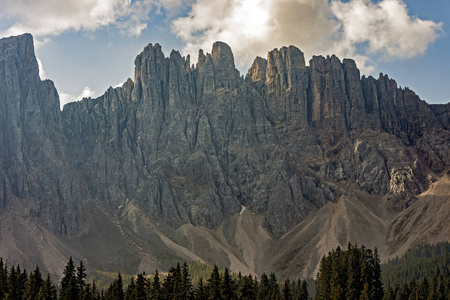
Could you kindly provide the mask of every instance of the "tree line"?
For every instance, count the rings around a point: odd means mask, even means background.
[[[381,278],[381,272],[380,261],[377,250],[367,249],[363,246],[360,248],[349,243],[346,251],[338,247],[322,258],[319,269],[316,281],[316,299],[323,300],[343,300],[347,299],[364,300],[379,300],[383,299],[384,293]]]
[[[450,275],[448,271],[445,274],[436,276],[437,275],[432,275],[430,278],[424,277],[417,283],[415,279],[411,279],[408,283],[404,283],[400,285],[396,283],[394,286],[388,285],[386,291],[384,300],[408,300],[412,299],[414,300],[418,299],[431,300],[446,300],[450,299]]]
[[[63,273],[63,277],[59,283],[58,289],[48,274],[44,280],[38,266],[29,274],[18,266],[14,266],[9,269],[0,258],[0,299],[17,300],[102,300],[145,300],[149,299],[162,300],[174,299],[185,300],[233,299],[302,300],[310,300],[306,281],[302,280],[278,282],[274,273],[269,275],[263,274],[259,280],[256,276],[248,275],[232,275],[226,267],[221,273],[217,266],[213,267],[210,277],[204,280],[200,278],[197,282],[193,282],[187,264],[179,265],[171,268],[167,274],[162,275],[156,270],[154,275],[148,276],[144,273],[140,273],[136,276],[131,278],[126,286],[121,274],[104,290],[98,290],[94,282],[90,283],[86,281],[87,276],[86,269],[81,261],[77,268],[70,257]]]
[[[450,299],[450,274],[449,270],[450,260],[450,243],[446,242],[442,242],[434,245],[422,245],[405,253],[402,257],[393,259],[382,265],[382,269],[383,281],[386,287],[385,296],[385,300],[398,300],[421,299],[437,300]]]
[[[419,282],[424,278],[430,279],[433,275],[437,276],[442,275],[447,271],[450,264],[450,243],[446,242],[442,242],[434,245],[422,245],[414,249],[407,251],[402,257],[393,259],[382,265],[382,273],[383,281],[386,286],[389,285],[394,286],[395,284],[402,285],[413,279],[417,282]]]
[[[99,290],[94,281],[88,283],[85,267],[81,261],[76,268],[71,257],[64,270],[62,278],[57,287],[48,274],[44,279],[38,266],[31,272],[21,269],[19,265],[8,268],[0,257],[0,299],[15,300],[59,300],[141,300],[153,299],[157,300],[176,299],[182,300],[237,299],[309,300],[307,281],[298,279],[294,281],[278,281],[275,274],[262,274],[259,278],[251,275],[233,274],[226,268],[220,272],[217,266],[207,266],[209,277],[204,275],[204,266],[192,265],[193,276],[187,263],[173,267],[165,274],[160,274],[157,269],[151,277],[142,272],[125,282],[120,272],[112,283]],[[450,272],[448,267],[450,246],[447,242],[431,246],[427,245],[408,252],[401,258],[394,259],[381,267],[377,248],[373,250],[353,245],[349,243],[346,250],[338,247],[322,257],[315,285],[316,291],[315,299],[326,300],[416,300],[420,299],[433,300],[450,299]],[[382,273],[384,278],[389,278],[383,286]]]

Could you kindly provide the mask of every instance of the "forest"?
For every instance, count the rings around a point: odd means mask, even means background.
[[[0,257],[0,299],[53,300],[63,299],[68,300],[143,300],[190,299],[194,300],[219,299],[260,299],[305,300],[312,299],[309,294],[307,281],[300,279],[279,281],[274,273],[257,276],[230,273],[228,268],[221,270],[216,266],[208,266],[209,275],[203,279],[195,269],[193,277],[187,264],[178,264],[166,273],[161,273],[156,270],[152,276],[143,272],[125,279],[119,272],[112,283],[103,288],[98,288],[94,280],[88,280],[86,269],[82,262],[76,267],[71,257],[64,270],[62,279],[55,284],[49,274],[43,276],[38,265],[30,274],[18,265],[9,268]],[[450,273],[448,267],[450,248],[450,243],[441,243],[433,246],[425,245],[409,251],[403,256],[381,265],[377,250],[354,246],[350,242],[345,250],[339,247],[323,256],[315,282],[315,299],[326,300],[354,299],[359,300],[403,300],[422,299],[433,300],[450,299]],[[194,269],[198,268],[195,264]]]

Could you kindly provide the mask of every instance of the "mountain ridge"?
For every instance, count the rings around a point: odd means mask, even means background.
[[[134,255],[129,272],[146,267],[163,268],[175,260],[197,258],[247,272],[267,271],[263,262],[289,277],[293,272],[314,273],[321,255],[335,246],[312,234],[313,231],[343,245],[366,240],[358,227],[372,223],[382,257],[389,258],[403,242],[396,240],[400,233],[386,234],[391,223],[401,222],[397,217],[412,209],[417,197],[445,177],[450,165],[449,144],[450,108],[446,105],[428,105],[409,89],[399,89],[395,81],[381,74],[378,79],[362,76],[353,60],[314,56],[307,67],[302,51],[293,46],[271,50],[266,59],[256,58],[244,79],[236,69],[231,49],[223,42],[214,43],[211,54],[200,51],[197,65],[190,65],[190,56],[184,58],[175,50],[166,58],[159,45],[150,44],[135,58],[135,80],[128,79],[120,88],[110,88],[100,97],[67,104],[60,112],[57,91],[51,81],[40,81],[30,34],[0,40],[0,91],[1,157],[3,217],[9,214],[20,224],[31,222],[68,247],[79,250],[54,250],[83,257],[93,266],[106,269],[119,267],[121,263],[89,253],[88,236],[112,230],[124,238],[124,246],[108,252],[111,257],[120,260],[123,252]],[[316,225],[320,218],[330,225],[329,229],[305,231],[306,221]],[[111,219],[109,229],[93,220],[95,214]],[[243,206],[252,228],[247,233],[240,214]],[[307,251],[317,251],[310,262],[289,265],[296,259],[305,261]],[[13,210],[15,200],[23,204],[25,213]],[[5,257],[16,257],[7,246],[0,253]],[[245,238],[255,233],[267,244]],[[266,247],[269,253],[280,253],[276,259],[258,249]],[[304,235],[312,237],[316,244],[302,241]],[[161,261],[163,249],[170,249],[167,259]],[[290,251],[279,248],[285,239]],[[353,212],[363,210],[365,215],[362,219]],[[11,230],[3,234],[15,240]],[[160,231],[157,224],[164,224],[165,231]],[[101,243],[94,247],[102,254]],[[382,209],[374,208],[373,203],[381,204]],[[439,239],[449,239],[444,233]],[[150,237],[161,241],[152,243]],[[443,195],[438,201],[449,199]]]

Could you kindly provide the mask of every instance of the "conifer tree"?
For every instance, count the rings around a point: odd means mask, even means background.
[[[269,299],[281,299],[281,295],[279,286],[277,281],[276,276],[273,272],[269,276],[269,284],[270,288]]]
[[[35,270],[32,272],[30,274],[29,280],[27,281],[23,297],[24,300],[34,300],[36,299],[40,289],[43,284],[43,281],[39,266],[36,266]]]
[[[132,277],[127,287],[125,294],[125,298],[128,300],[133,300],[133,294],[135,287],[136,287],[134,278]],[[159,299],[151,296],[151,294],[150,294],[150,298],[153,299]]]
[[[187,300],[185,299],[190,299],[192,295],[192,282],[191,282],[189,270],[187,265],[186,262],[185,262],[182,267],[181,273],[182,295],[181,299]]]
[[[198,300],[208,300],[209,296],[207,288],[204,284],[202,278],[200,278],[198,283],[198,287],[197,290],[195,294],[195,299]]]
[[[169,271],[162,284],[162,295],[163,293],[164,297],[171,298],[173,297],[174,291],[174,274],[176,269],[172,267],[171,267]]]
[[[95,294],[93,290],[93,288],[90,283],[86,283],[84,286],[83,292],[82,290],[79,297],[80,300],[91,300],[95,299]]]
[[[133,299],[138,300],[145,300],[147,299],[146,286],[146,281],[143,274],[141,273],[137,274],[136,285],[133,295]]]
[[[346,299],[352,300],[353,299],[359,299],[361,290],[360,277],[361,277],[360,270],[358,255],[358,250],[352,246],[349,241],[347,252],[348,250],[347,267],[347,280],[346,287],[347,285],[346,294]]]
[[[239,282],[239,287],[240,285],[239,292],[239,299],[243,299],[247,300],[255,298],[255,294],[253,282],[253,279],[251,275],[247,275],[249,276],[242,276]]]
[[[292,291],[290,285],[290,281],[288,280],[286,280],[283,287],[282,292],[282,299],[285,300],[292,300]]]
[[[235,289],[234,287],[234,283],[229,273],[229,272],[228,268],[225,268],[223,276],[223,279],[221,283],[221,292],[223,299],[236,299]]]
[[[373,267],[372,265],[373,274],[372,278],[373,278],[372,286],[373,294],[372,292],[373,298],[374,299],[382,300],[384,293],[383,289],[383,285],[381,277],[381,271],[380,260],[377,248],[375,247],[372,261]]]
[[[63,273],[63,277],[61,281],[60,299],[63,300],[69,300],[78,299],[79,295],[79,290],[75,273],[75,268],[73,262],[72,257],[70,257],[69,261]]]
[[[16,288],[19,299],[22,299],[24,291],[25,291],[26,284],[28,280],[28,275],[26,270],[21,271],[19,264],[16,269],[17,271],[17,283]]]
[[[79,267],[76,268],[76,279],[77,289],[78,289],[80,293],[84,290],[85,284],[85,280],[87,276],[86,271],[86,269],[83,264],[81,260],[80,263]]]
[[[257,299],[259,300],[263,300],[268,299],[270,291],[269,279],[266,273],[261,274],[261,278],[259,288],[257,295]]]
[[[55,287],[51,280],[50,275],[51,274],[48,274],[46,279],[43,283],[40,289],[36,298],[38,300],[57,300],[57,292]]]
[[[317,276],[316,285],[316,299],[321,300],[328,300],[330,299],[331,291],[330,287],[331,275],[331,252],[329,252],[328,256],[323,256],[320,263],[319,267],[319,271]]]
[[[308,300],[309,298],[308,285],[306,281],[307,280],[303,280],[302,282],[302,286],[301,291],[300,300]]]
[[[370,249],[354,247],[349,243],[348,249],[344,251],[339,246],[336,250],[331,251],[328,255],[323,257],[319,267],[319,271],[316,282],[316,299],[325,300],[342,300],[346,299],[353,300],[364,300],[366,299],[381,300],[384,294],[381,279],[381,270],[377,249],[373,253]]]
[[[387,290],[386,288],[386,293],[383,299],[386,300],[395,300],[395,295],[394,291],[391,286],[388,286]]]
[[[5,299],[10,300],[15,299],[19,299],[19,294],[17,289],[18,281],[18,276],[16,270],[14,266],[12,266],[10,270],[7,282],[8,286],[6,296],[5,294]]]
[[[221,280],[218,268],[215,264],[214,267],[210,277],[208,280],[208,287],[207,285],[208,291],[208,299],[215,300],[223,299],[222,298],[220,289],[221,285]]]
[[[308,300],[309,296],[308,289],[308,285],[306,281],[305,280],[301,280],[299,279],[297,283],[295,294],[293,295],[293,299],[296,300]]]
[[[9,300],[12,299],[22,299],[28,277],[26,270],[22,272],[19,265],[16,268],[13,266],[10,271],[7,280],[7,293],[5,293],[4,297]]]
[[[8,291],[8,284],[7,279],[8,281],[8,275],[7,268],[4,263],[3,260],[3,258],[0,258],[0,299],[3,299],[6,294]]]
[[[159,273],[158,270],[155,270],[155,276],[154,274],[153,279],[151,282],[149,294],[151,299],[157,299],[155,300],[161,299],[161,285],[159,277]]]
[[[106,296],[107,299],[112,300],[124,300],[123,281],[120,271],[117,277],[110,286],[109,286],[105,296]]]

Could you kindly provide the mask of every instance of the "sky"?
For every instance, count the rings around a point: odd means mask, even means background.
[[[167,57],[173,48],[183,55],[191,54],[191,62],[195,62],[200,48],[209,53],[214,41],[223,41],[231,46],[237,67],[244,76],[256,56],[266,57],[268,51],[285,46],[293,45],[304,51],[307,62],[314,55],[335,55],[341,58],[354,58],[362,74],[376,76],[381,72],[396,80],[399,86],[408,87],[429,103],[450,103],[450,1],[446,0],[63,0],[0,0],[0,38],[29,32],[34,35],[35,49],[39,64],[41,79],[52,79],[59,91],[61,104],[87,97],[99,97],[110,87],[119,86],[129,78],[134,78],[134,59],[148,43],[160,43]]]

